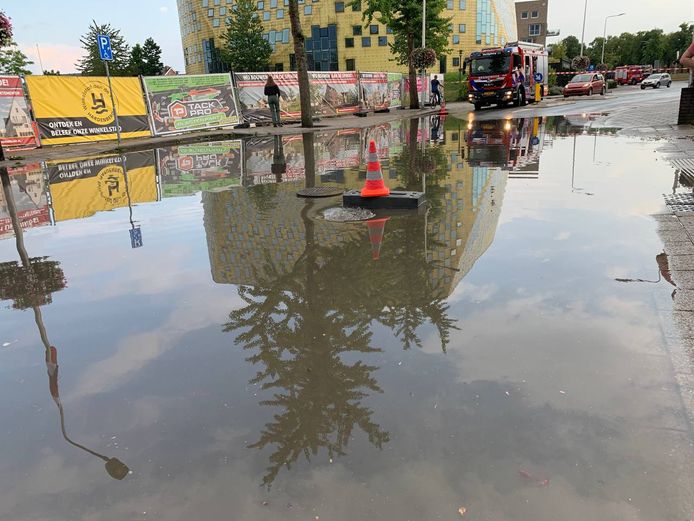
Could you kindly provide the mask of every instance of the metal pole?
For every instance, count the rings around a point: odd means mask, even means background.
[[[610,17],[608,16],[606,17],[605,18],[604,25],[603,38],[602,47],[601,60],[601,64],[604,64],[605,45],[606,33],[606,27],[607,19]]]
[[[426,0],[423,0],[422,21],[422,48],[426,48]]]
[[[108,63],[105,59],[104,63],[108,82],[110,94],[113,110],[115,121],[117,137],[118,146],[121,147],[121,136],[119,123],[116,106],[114,99],[113,91]]]
[[[586,20],[587,6],[588,0],[585,0],[584,7],[583,26],[582,30],[581,45],[580,56],[583,56],[584,48],[584,40],[585,26]]]
[[[45,70],[43,65],[39,47],[38,43],[36,43],[36,45],[37,53],[41,69],[41,73],[42,75],[45,74]]]

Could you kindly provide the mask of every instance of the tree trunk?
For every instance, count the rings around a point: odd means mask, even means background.
[[[408,59],[409,88],[410,104],[410,109],[419,109],[419,103],[417,85],[417,73],[413,62],[412,55],[414,48],[414,35],[410,33],[407,37]]]
[[[302,127],[313,127],[310,90],[306,59],[304,38],[300,22],[298,0],[289,0],[289,12],[294,49],[300,95],[301,117],[301,123]]]

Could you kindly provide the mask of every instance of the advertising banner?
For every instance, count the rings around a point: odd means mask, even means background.
[[[56,76],[31,76],[26,77],[30,97],[42,144],[49,145],[96,141],[116,139],[116,125],[107,81],[105,77]],[[119,122],[121,129],[121,137],[128,138],[150,136],[147,113],[139,78],[123,77],[114,77],[112,81],[114,96],[117,101]]]
[[[21,167],[7,168],[10,179],[10,186],[17,211],[17,216],[22,230],[50,224],[50,214],[47,199],[43,172],[39,163],[33,163]],[[4,191],[0,191],[0,239],[14,235],[14,231],[11,217],[8,212],[8,206],[4,198]]]
[[[359,72],[359,81],[362,94],[362,99],[368,109],[376,111],[383,111],[389,108],[388,78],[388,74],[384,72]]]
[[[201,191],[206,191],[240,185],[242,176],[242,140],[228,140],[224,141],[197,143],[157,149],[157,161],[163,197],[191,195]]]
[[[422,76],[417,76],[417,91],[421,101],[422,92],[425,92],[425,99],[428,103],[428,84]],[[410,102],[409,88],[410,84],[408,75],[404,75],[403,82],[403,96],[404,106],[409,106]]]
[[[402,87],[403,83],[402,81],[403,75],[400,73],[387,73],[388,84],[388,88],[389,108],[397,108],[402,106]]]
[[[348,72],[309,72],[312,105],[315,114],[325,116],[338,116],[344,114],[352,114],[359,111],[359,100],[358,77],[357,72]]]
[[[247,122],[271,122],[271,114],[267,102],[267,98],[264,94],[264,89],[269,73],[234,73],[238,94],[238,99],[243,118]],[[281,118],[285,120],[299,119],[301,115],[297,72],[273,72],[272,76],[281,91],[280,104]]]
[[[30,113],[24,95],[21,78],[17,76],[0,76],[0,144],[4,147],[31,147],[37,144]]]
[[[113,155],[46,163],[55,221],[61,221],[88,217],[98,212],[110,210],[138,203],[157,201],[157,186],[154,153],[151,151],[129,153],[122,155]],[[124,174],[127,170],[127,180]]]
[[[143,77],[144,82],[152,128],[155,135],[162,135],[187,131],[235,125],[239,123],[239,118],[235,94],[230,74],[219,74],[165,76]]]

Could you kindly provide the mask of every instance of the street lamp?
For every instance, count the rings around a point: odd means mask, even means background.
[[[587,6],[588,0],[585,0],[584,7],[583,24],[582,28],[581,45],[580,56],[583,56],[584,48],[584,41],[585,27],[587,10]]]
[[[607,21],[609,18],[622,16],[626,14],[627,13],[623,12],[622,13],[611,15],[605,17],[604,25],[603,40],[602,44],[601,63],[605,64],[604,63],[605,46],[606,38],[606,25]]]

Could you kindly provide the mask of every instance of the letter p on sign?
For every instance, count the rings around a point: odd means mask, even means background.
[[[113,59],[112,51],[111,46],[110,36],[106,35],[97,35],[97,42],[101,59],[107,61],[112,61]]]

